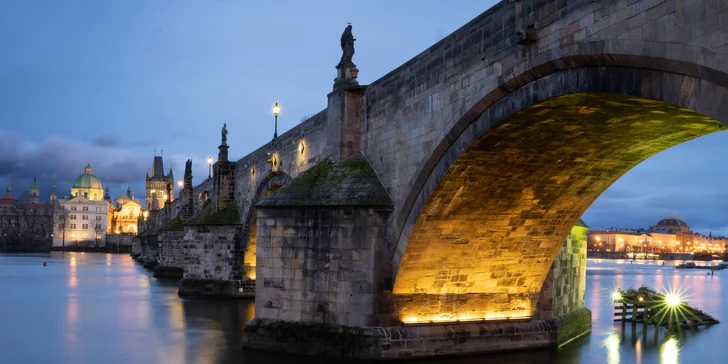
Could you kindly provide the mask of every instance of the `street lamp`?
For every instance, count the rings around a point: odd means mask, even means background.
[[[276,102],[272,110],[275,118],[275,122],[274,139],[278,138],[277,137],[277,119],[280,112],[280,107],[277,102]]]
[[[180,191],[180,197],[181,195],[181,194],[183,187],[184,184],[182,180],[181,180],[177,182],[179,183],[178,184]]]
[[[209,167],[209,168],[208,178],[211,178],[211,167],[213,163],[213,159],[210,155],[207,160]]]

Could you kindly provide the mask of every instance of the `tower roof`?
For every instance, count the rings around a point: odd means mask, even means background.
[[[6,189],[6,194],[4,197],[0,198],[0,204],[11,204],[16,202],[11,193],[11,187],[8,186]]]
[[[37,185],[36,177],[34,177],[33,182],[30,187],[30,189],[38,189],[40,188],[38,184]]]
[[[164,171],[163,160],[162,156],[155,156],[153,161],[152,172],[150,177],[153,178],[163,178],[164,176]]]

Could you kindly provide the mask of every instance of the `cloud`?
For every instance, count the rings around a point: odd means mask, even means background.
[[[109,136],[103,136],[96,138],[93,142],[93,146],[104,147],[111,147],[116,146],[118,145],[118,141],[114,138]]]
[[[711,231],[715,234],[728,235],[728,193],[724,186],[724,181],[728,179],[728,170],[722,167],[728,165],[728,154],[725,149],[728,144],[728,132],[721,132],[696,139],[669,149],[645,161],[626,174],[600,196],[583,216],[584,221],[591,227],[648,228],[664,217],[674,215],[682,217],[693,230],[706,234]]]

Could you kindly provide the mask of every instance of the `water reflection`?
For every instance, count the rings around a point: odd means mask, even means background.
[[[621,335],[616,332],[610,332],[607,336],[603,341],[603,346],[605,347],[607,356],[607,364],[620,364],[620,344],[622,340]]]
[[[679,353],[678,340],[674,337],[670,337],[661,347],[660,353],[660,357],[661,363],[666,364],[675,364],[679,363]]]
[[[100,363],[111,362],[123,364],[152,363],[229,363],[233,364],[304,363],[338,363],[342,361],[256,352],[242,352],[241,347],[243,325],[255,315],[253,301],[182,300],[177,295],[177,280],[158,280],[125,255],[57,253],[49,255],[0,255],[0,290],[13,293],[0,299],[0,363]],[[610,293],[613,288],[636,288],[643,284],[658,290],[668,287],[686,289],[688,303],[720,318],[728,317],[727,290],[723,289],[725,271],[718,271],[712,276],[703,271],[677,271],[672,263],[664,266],[660,262],[590,261],[588,267],[586,303],[593,313],[593,333],[559,350],[543,350],[482,356],[428,360],[427,364],[524,363],[639,363],[722,362],[726,356],[725,342],[728,338],[728,330],[721,325],[695,331],[668,331],[649,326],[615,323]],[[38,350],[38,342],[44,343],[43,350]]]

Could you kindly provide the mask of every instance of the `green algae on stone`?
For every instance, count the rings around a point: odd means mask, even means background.
[[[392,201],[378,177],[366,159],[359,155],[355,155],[338,164],[330,159],[324,159],[260,202],[258,206],[274,207],[299,206],[392,206]]]

